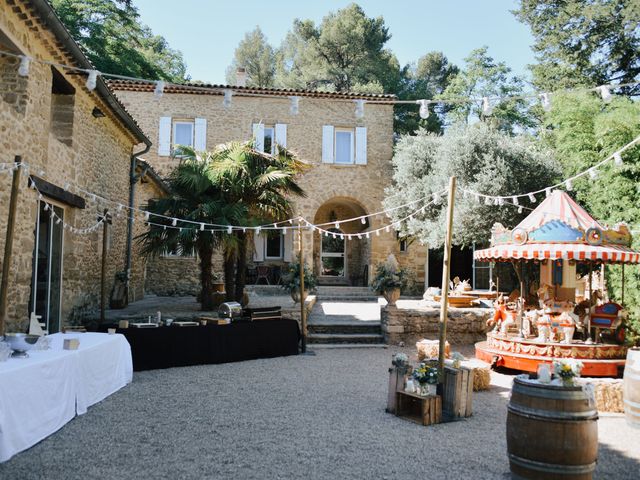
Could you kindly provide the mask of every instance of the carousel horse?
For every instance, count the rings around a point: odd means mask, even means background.
[[[494,316],[487,321],[487,326],[494,326],[493,332],[499,332],[503,335],[507,335],[508,327],[515,324],[514,312],[507,309],[507,305],[504,296],[500,296],[494,303]]]
[[[546,284],[542,284],[536,292],[539,302],[540,308],[544,308],[546,303],[550,300],[553,301],[553,287]]]

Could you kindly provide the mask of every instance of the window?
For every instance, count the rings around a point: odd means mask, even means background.
[[[275,152],[275,144],[276,146],[275,137],[275,130],[273,126],[264,126],[264,135],[263,152],[273,155]]]
[[[51,132],[56,139],[69,146],[72,145],[75,99],[75,90],[59,71],[52,67],[51,111],[50,112],[50,125]]]
[[[283,237],[282,234],[267,237],[265,244],[265,259],[279,259],[283,258]]]
[[[178,244],[171,245],[173,246],[168,247],[164,254],[165,257],[195,257],[194,251],[192,251],[185,253],[183,250],[182,246]]]
[[[402,237],[400,235],[397,231],[396,233],[397,239],[399,243],[399,251],[402,253],[406,253],[408,250],[408,241],[406,236]]]
[[[192,147],[194,146],[194,123],[187,121],[175,121],[173,125],[173,146],[180,145]]]
[[[353,130],[349,129],[339,129],[335,128],[335,164],[354,164],[354,159]]]

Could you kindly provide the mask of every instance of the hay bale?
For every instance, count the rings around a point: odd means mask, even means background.
[[[623,394],[623,379],[599,378],[582,378],[580,383],[593,386],[597,411],[601,412],[624,413]]]
[[[418,360],[421,361],[425,359],[430,359],[434,358],[437,359],[439,355],[439,340],[434,340],[424,339],[417,342],[416,346],[418,353]],[[450,354],[450,345],[447,340],[445,343],[445,358],[449,358]]]
[[[491,371],[490,365],[480,360],[474,359],[462,361],[461,365],[473,371],[474,372],[473,383],[473,391],[480,391],[489,390],[491,379],[490,375]]]

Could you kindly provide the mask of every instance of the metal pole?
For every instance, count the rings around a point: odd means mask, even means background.
[[[449,282],[450,272],[450,263],[452,232],[456,181],[456,177],[451,177],[449,185],[447,219],[444,252],[442,278],[442,288],[440,316],[439,354],[438,358],[439,378],[439,383],[444,383],[444,362],[448,305]]]
[[[621,305],[625,306],[624,305],[624,301],[625,283],[625,268],[624,270],[625,265],[626,264],[622,263],[622,267],[621,286]]]
[[[4,253],[2,267],[2,273],[0,287],[0,336],[4,335],[7,321],[7,307],[8,285],[9,275],[10,271],[15,221],[20,178],[21,174],[21,156],[15,156],[14,160],[17,165],[13,173],[8,216]]]
[[[104,208],[103,217],[103,231],[102,248],[101,271],[101,286],[100,309],[100,323],[105,324],[106,295],[106,276],[107,258],[108,236],[108,223],[107,218],[108,210]]]
[[[300,306],[302,338],[301,347],[302,353],[306,352],[307,333],[307,329],[304,294],[305,293],[304,282],[304,268],[303,247],[303,243],[302,222],[299,222],[299,226],[298,230],[299,234],[299,251],[300,273],[300,300],[301,306]]]
[[[587,341],[591,339],[591,304],[593,300],[592,297],[593,294],[592,289],[592,271],[593,267],[592,262],[589,262],[589,274],[588,278],[589,286],[589,299],[587,315]],[[597,338],[595,341],[597,342]]]

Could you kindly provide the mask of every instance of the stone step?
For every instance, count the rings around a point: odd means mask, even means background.
[[[381,325],[377,321],[372,324],[366,324],[361,322],[355,323],[343,323],[339,324],[333,323],[315,323],[309,322],[308,329],[311,334],[374,334],[381,335]]]
[[[318,286],[317,289],[317,294],[320,296],[328,295],[335,296],[354,296],[367,295],[369,296],[374,295],[371,289],[367,287],[334,286]]]
[[[318,299],[322,301],[347,302],[378,302],[378,297],[371,292],[367,295],[344,295],[318,294]]]
[[[344,334],[309,334],[308,339],[308,344],[381,344],[385,342],[381,334]]]
[[[351,344],[347,343],[341,344],[321,344],[317,343],[310,346],[314,349],[337,349],[360,348],[388,348],[388,345],[382,343],[368,344]]]

